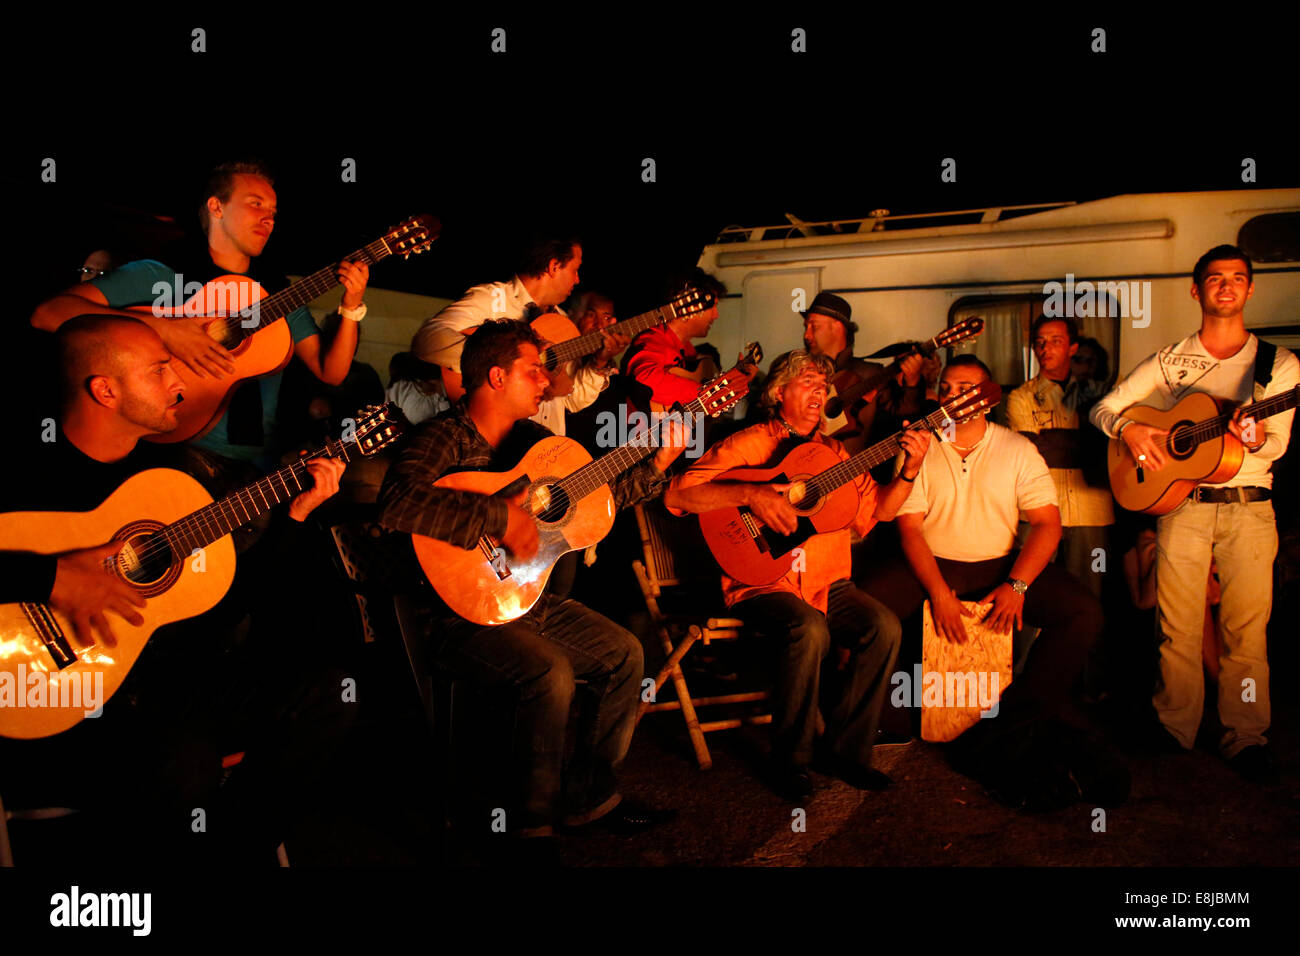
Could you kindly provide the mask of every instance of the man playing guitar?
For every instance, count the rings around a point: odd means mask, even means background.
[[[647,329],[634,339],[623,360],[623,374],[629,381],[632,403],[643,412],[670,408],[677,403],[685,404],[696,398],[701,384],[715,377],[720,371],[711,359],[697,356],[691,340],[706,337],[719,313],[716,301],[709,309],[681,317],[666,324]],[[718,301],[727,293],[725,287],[719,280],[696,268],[688,278],[670,283],[669,298],[692,288],[711,295]]]
[[[265,645],[258,647],[253,668],[248,666],[256,641],[224,656],[212,653],[217,625],[207,615],[179,625],[161,641],[151,643],[122,691],[106,704],[103,718],[85,721],[55,738],[32,741],[3,741],[0,763],[31,769],[9,777],[62,783],[91,804],[110,805],[152,831],[156,841],[131,838],[132,850],[153,853],[181,844],[200,853],[236,855],[266,836],[265,860],[280,838],[262,833],[269,821],[280,826],[286,813],[301,803],[303,786],[316,758],[303,761],[348,724],[351,710],[342,705],[334,673],[304,681],[300,664],[282,673]],[[139,319],[105,315],[83,315],[64,321],[56,335],[61,367],[61,407],[50,434],[41,436],[20,460],[0,502],[0,511],[91,511],[128,477],[145,469],[173,464],[177,450],[138,440],[174,428],[183,385],[161,338]],[[113,649],[113,615],[139,625],[144,599],[104,564],[122,549],[122,541],[59,555],[40,555],[9,550],[0,539],[0,603],[46,603],[73,622],[75,644]],[[214,734],[235,725],[255,728],[266,749],[236,773],[249,780],[214,796],[224,751],[214,750]],[[298,523],[337,490],[343,462],[321,458],[307,464],[315,483],[291,502],[288,514]],[[195,807],[208,807],[207,842],[191,840],[191,811]],[[200,658],[178,668],[177,654],[200,653]]]
[[[1266,421],[1242,419],[1239,407],[1227,429],[1247,451],[1238,472],[1224,483],[1197,486],[1190,499],[1157,520],[1157,572],[1159,617],[1163,634],[1160,655],[1161,684],[1153,703],[1164,731],[1157,728],[1157,747],[1175,750],[1192,749],[1202,716],[1204,689],[1201,652],[1207,576],[1213,559],[1221,581],[1220,621],[1224,643],[1219,683],[1220,752],[1232,768],[1249,780],[1265,783],[1278,779],[1265,736],[1271,721],[1266,633],[1272,604],[1272,566],[1279,544],[1271,498],[1271,466],[1287,449],[1294,410],[1283,411]],[[1252,263],[1238,247],[1223,244],[1206,252],[1195,265],[1190,293],[1203,312],[1199,331],[1146,359],[1094,407],[1090,419],[1110,437],[1122,439],[1138,463],[1151,471],[1150,481],[1170,462],[1169,431],[1126,419],[1123,412],[1137,402],[1170,409],[1189,392],[1202,392],[1235,404],[1288,392],[1300,379],[1300,364],[1290,351],[1263,343],[1244,326],[1244,306],[1254,292]]]
[[[547,591],[527,613],[505,625],[487,626],[464,620],[438,601],[430,635],[440,659],[458,674],[483,687],[515,687],[519,692],[512,773],[514,798],[506,810],[506,830],[517,837],[548,838],[556,825],[581,826],[597,821],[619,832],[635,832],[664,821],[668,815],[622,799],[616,778],[632,737],[644,668],[642,648],[636,637],[583,605]],[[550,431],[533,421],[550,381],[539,353],[541,343],[535,332],[521,321],[485,321],[466,339],[459,361],[467,396],[451,410],[421,427],[388,471],[379,499],[381,524],[392,530],[434,537],[468,550],[489,534],[519,561],[528,561],[539,547],[536,521],[514,502],[499,496],[435,487],[434,482],[451,470],[509,468]],[[685,446],[675,443],[624,472],[610,486],[617,509],[657,495],[668,481],[664,472]],[[572,702],[579,693],[587,700],[590,732],[578,740],[566,774],[565,737]],[[553,840],[526,839],[514,845],[518,852],[542,862],[554,862]]]
[[[860,431],[843,442],[851,455],[898,427],[903,418],[918,419],[925,388],[921,376],[923,356],[913,354],[903,359],[901,363],[902,382],[895,380],[844,412],[855,420]],[[811,353],[829,358],[834,364],[836,374],[850,372],[861,380],[868,377],[880,367],[852,355],[858,325],[851,320],[851,306],[844,298],[822,291],[803,315],[805,348]],[[876,418],[888,418],[877,424]]]
[[[516,275],[509,281],[484,284],[469,289],[462,298],[424,321],[412,340],[411,351],[418,359],[442,367],[447,397],[454,403],[467,393],[459,363],[466,338],[485,320],[533,320],[549,311],[565,315],[559,306],[568,299],[578,282],[583,250],[576,237],[533,239],[524,248]],[[556,435],[566,435],[565,412],[578,412],[592,404],[605,388],[614,369],[611,359],[628,346],[627,336],[603,334],[604,346],[575,369],[556,369],[542,404],[531,417]]]
[[[799,803],[811,796],[813,787],[808,771],[813,760],[822,667],[834,644],[849,651],[840,698],[826,723],[826,769],[858,788],[878,790],[889,786],[889,777],[869,766],[879,718],[902,633],[897,617],[881,603],[856,588],[850,580],[850,533],[848,528],[808,538],[800,560],[783,577],[769,585],[753,586],[722,576],[726,605],[776,644],[779,663],[773,720],[772,781],[778,792]],[[746,428],[713,446],[697,464],[675,479],[664,502],[676,515],[744,505],[766,525],[786,535],[795,533],[799,516],[783,492],[789,486],[714,480],[732,468],[776,463],[795,446],[807,440],[827,445],[845,461],[849,457],[839,442],[821,434],[819,427],[833,365],[828,358],[796,350],[774,365],[764,389],[763,403],[772,415],[767,422]],[[860,504],[851,528],[865,537],[879,517],[891,517],[907,496],[930,439],[927,431],[907,432],[900,441],[905,458],[898,477],[881,492],[866,473],[857,479]]]
[[[38,306],[31,318],[32,326],[52,332],[71,317],[92,310],[105,314],[131,306],[148,305],[158,301],[157,284],[173,290],[181,283],[203,282],[224,274],[248,275],[258,280],[271,293],[288,283],[283,277],[260,274],[254,261],[262,254],[276,221],[276,195],[269,171],[258,162],[220,164],[210,175],[199,214],[207,240],[204,252],[193,251],[189,262],[177,262],[174,269],[154,260],[133,261],[97,279],[74,286]],[[264,471],[272,468],[282,451],[274,440],[281,374],[277,372],[239,385],[228,409],[212,429],[191,443],[223,459],[252,462]],[[357,345],[359,324],[366,311],[362,300],[368,279],[367,264],[341,261],[337,273],[345,288],[339,310],[343,319],[329,344],[323,345],[317,326],[305,306],[293,311],[286,317],[294,343],[293,353],[320,381],[337,386],[347,376]],[[132,312],[128,314],[149,324],[162,338],[169,351],[186,365],[181,375],[225,377],[233,370],[230,353],[205,331],[203,318],[172,318]]]

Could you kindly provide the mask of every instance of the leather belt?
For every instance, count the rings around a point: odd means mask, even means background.
[[[1218,488],[1201,486],[1195,489],[1192,495],[1193,500],[1198,502],[1215,503],[1244,503],[1256,501],[1266,501],[1272,499],[1272,489],[1253,486]]]

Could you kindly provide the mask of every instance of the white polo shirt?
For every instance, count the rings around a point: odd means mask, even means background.
[[[1014,549],[1020,511],[1058,505],[1056,489],[1044,459],[1028,439],[993,422],[987,422],[985,434],[964,459],[949,442],[931,441],[914,486],[898,514],[924,514],[923,535],[935,557],[972,563],[1002,557]]]

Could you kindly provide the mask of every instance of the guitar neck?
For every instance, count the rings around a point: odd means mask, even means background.
[[[1228,426],[1234,415],[1230,411],[1192,425],[1183,426],[1172,431],[1166,440],[1166,444],[1172,448],[1176,440],[1180,449],[1186,447],[1184,443],[1190,441],[1193,447],[1207,441],[1220,437],[1228,431]],[[1242,414],[1256,420],[1261,420],[1275,415],[1300,405],[1300,384],[1290,390],[1242,407]]]
[[[336,262],[302,278],[279,292],[269,295],[256,304],[256,324],[240,330],[246,335],[285,316],[340,284]],[[369,267],[390,255],[391,251],[383,239],[378,239],[339,261],[363,262]]]
[[[356,442],[337,440],[241,489],[233,494],[209,505],[168,526],[162,532],[177,557],[187,556],[198,548],[204,548],[252,520],[276,505],[295,496],[311,485],[303,485],[302,479],[308,475],[307,462],[320,457],[340,457],[349,462],[349,447]]]
[[[860,380],[841,392],[837,390],[837,395],[846,407],[853,404],[862,396],[883,386],[900,371],[904,359],[914,354],[929,356],[938,348],[937,339],[932,339],[914,346],[907,351],[898,356],[887,366],[873,371],[866,377]]]
[[[619,322],[600,331],[592,332],[551,346],[546,350],[554,359],[556,366],[581,358],[599,351],[603,344],[602,333],[622,335],[633,337],[646,329],[667,323],[676,317],[671,306],[664,306]]]
[[[653,424],[647,424],[629,436],[627,443],[609,452],[575,471],[558,483],[571,502],[578,501],[611,481],[620,474],[658,450],[658,446],[650,440]],[[683,422],[689,423],[706,414],[704,400],[699,397],[683,406],[680,413]]]
[[[880,442],[867,448],[837,465],[813,477],[807,482],[820,495],[824,495],[865,473],[878,465],[895,457],[900,449],[899,438],[905,432],[899,431]],[[909,429],[926,428],[930,430],[938,430],[950,416],[942,406],[923,419],[911,425]]]

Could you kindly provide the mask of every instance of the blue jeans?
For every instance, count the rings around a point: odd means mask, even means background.
[[[768,593],[739,602],[731,609],[767,641],[776,658],[776,687],[773,711],[773,760],[802,768],[811,762],[818,721],[822,666],[833,644],[850,649],[851,655],[843,675],[835,680],[842,685],[826,720],[826,740],[834,758],[868,767],[881,711],[901,640],[900,620],[886,607],[845,580],[831,586],[826,616],[792,593]]]
[[[507,807],[507,830],[519,833],[544,832],[566,814],[576,823],[595,818],[617,805],[617,772],[630,746],[644,665],[642,646],[634,635],[579,603],[545,593],[530,612],[508,624],[487,627],[458,619],[436,623],[433,633],[439,664],[482,689],[513,687],[518,694],[514,726],[511,773],[514,807]],[[571,708],[580,691],[583,701],[571,763],[564,767],[565,739]]]

